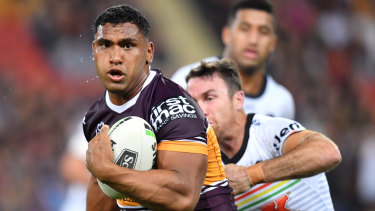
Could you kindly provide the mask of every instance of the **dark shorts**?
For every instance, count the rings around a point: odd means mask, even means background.
[[[237,211],[237,206],[235,205],[233,196],[231,194],[232,190],[233,189],[228,186],[222,187],[221,186],[215,189],[204,193],[200,195],[200,198],[198,203],[195,209],[195,211]]]

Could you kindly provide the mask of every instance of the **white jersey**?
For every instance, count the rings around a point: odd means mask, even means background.
[[[334,210],[325,173],[322,173],[308,178],[287,180],[277,182],[257,184],[248,191],[242,194],[235,196],[235,202],[239,211],[250,210],[263,210],[267,211],[276,210],[280,210],[284,211],[291,210],[298,210],[302,211],[309,210],[314,211],[318,210],[321,211]],[[292,134],[306,129],[302,125],[295,121],[283,118],[273,117],[257,114],[248,114],[243,143],[239,152],[233,158],[229,159],[222,153],[222,157],[225,164],[232,163],[243,166],[250,166],[262,161],[268,160],[282,155],[282,151],[281,147],[286,139]]]
[[[283,86],[279,84],[269,75],[265,76],[265,82],[260,93],[256,96],[245,93],[244,105],[243,108],[246,113],[256,113],[271,116],[284,117],[290,119],[294,119],[295,115],[295,107],[293,98],[290,92]],[[185,79],[191,69],[198,67],[200,65],[200,61],[180,68],[172,75],[171,80],[182,86],[185,90],[187,85]],[[218,56],[204,58],[203,61],[208,62],[219,60]]]

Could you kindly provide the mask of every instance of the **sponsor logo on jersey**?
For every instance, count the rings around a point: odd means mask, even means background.
[[[183,118],[197,118],[195,107],[192,104],[190,100],[185,97],[181,96],[177,96],[179,97],[175,97],[169,98],[161,102],[157,105],[152,108],[152,112],[150,118],[152,125],[156,132],[162,127],[172,120]]]
[[[280,146],[283,140],[284,140],[290,135],[295,132],[300,131],[301,127],[297,122],[295,122],[291,124],[290,123],[288,127],[285,127],[280,130],[279,134],[276,134],[274,138],[275,138],[275,140],[273,145],[278,151],[280,148]]]
[[[287,203],[290,199],[289,195],[287,194],[271,202],[260,208],[261,210],[262,211],[289,211],[291,210],[287,208]]]
[[[121,153],[119,157],[118,158],[115,163],[120,166],[132,169],[134,169],[137,161],[138,153],[134,151],[128,149],[124,149]]]

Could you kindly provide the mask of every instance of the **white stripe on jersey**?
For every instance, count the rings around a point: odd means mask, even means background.
[[[214,183],[209,184],[211,185],[202,186],[202,190],[200,194],[203,194],[207,192],[215,189],[221,186],[222,187],[224,187],[228,185],[228,179],[223,179],[225,180],[218,181]]]
[[[201,141],[194,140],[188,139],[180,139],[176,141],[181,141],[182,141],[194,143],[198,143],[203,145],[207,145],[207,143],[205,142],[204,143]],[[160,140],[160,143],[165,142],[171,141],[175,141],[176,140]],[[206,139],[201,139],[205,141],[206,141]],[[193,137],[196,138],[198,137]]]

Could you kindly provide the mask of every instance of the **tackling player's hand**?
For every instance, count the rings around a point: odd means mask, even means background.
[[[226,175],[229,181],[229,183],[233,190],[232,195],[234,196],[245,192],[249,190],[251,186],[247,172],[247,168],[246,167],[233,164],[228,164],[224,166],[225,172]]]
[[[109,127],[108,125],[104,125],[101,129],[100,133],[98,134],[89,142],[87,151],[86,152],[86,165],[88,169],[93,175],[99,179],[101,179],[100,177],[104,174],[106,173],[105,168],[108,163],[113,163],[113,155],[110,138],[109,139],[108,133]]]

